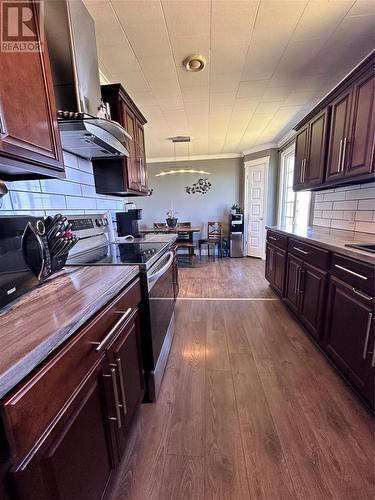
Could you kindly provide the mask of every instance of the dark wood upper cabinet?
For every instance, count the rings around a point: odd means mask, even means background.
[[[37,2],[30,0],[26,2],[32,10],[34,17],[30,20],[32,24],[31,29],[37,33],[38,40],[42,42],[42,50],[34,52],[7,52],[2,50],[0,55],[0,176],[3,180],[32,179],[46,177],[64,177],[63,156],[57,122],[55,101],[48,52],[45,39],[41,40],[38,22],[38,11]],[[2,0],[0,5],[5,8],[7,3]]]
[[[112,119],[120,123],[126,130],[133,139],[128,143],[129,157],[125,158],[109,160],[93,160],[93,166],[96,190],[99,194],[107,194],[121,196],[127,196],[146,195],[148,192],[148,182],[144,136],[144,126],[147,122],[133,101],[120,84],[111,84],[101,86],[103,100],[110,104]]]
[[[375,52],[367,57],[364,61],[308,114],[295,128],[297,132],[296,141],[296,155],[294,183],[293,187],[295,191],[306,189],[316,190],[350,184],[369,182],[374,180],[374,149],[375,141],[374,82]]]
[[[344,155],[347,151],[350,128],[351,94],[351,90],[348,90],[338,97],[331,105],[331,120],[329,141],[328,148],[327,162],[326,181],[341,178],[344,176],[344,162],[343,164]]]
[[[375,121],[374,98],[375,78],[374,74],[370,72],[365,74],[363,78],[359,80],[352,90],[352,111],[350,137],[347,154],[343,159],[344,169],[346,177],[350,177],[369,174],[374,171],[374,147]]]
[[[374,367],[375,363],[374,312],[374,302],[373,298],[356,290],[356,289],[335,277],[331,275],[330,282],[324,343],[326,351],[341,370],[360,391],[372,407],[374,404]]]
[[[295,160],[293,184],[294,190],[298,190],[303,188],[304,184],[303,178],[306,166],[309,126],[307,125],[297,133],[296,138]]]

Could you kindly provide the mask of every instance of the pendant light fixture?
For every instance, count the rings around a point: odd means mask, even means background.
[[[190,168],[176,169],[171,169],[160,172],[154,176],[156,177],[169,175],[180,174],[184,174],[188,173],[210,175],[210,172],[202,170]],[[175,136],[170,139],[173,145],[174,149],[174,159],[177,164],[176,149],[176,143],[188,143],[188,161],[190,161],[190,144],[191,138],[188,136]]]

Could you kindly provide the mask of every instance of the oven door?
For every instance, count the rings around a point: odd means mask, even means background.
[[[147,273],[147,277],[149,301],[153,358],[154,368],[155,368],[174,312],[175,302],[175,290],[173,264],[174,260],[174,251],[168,251]]]

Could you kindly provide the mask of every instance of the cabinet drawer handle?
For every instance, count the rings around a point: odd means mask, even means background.
[[[360,291],[353,287],[352,289],[354,293],[355,293],[359,296],[365,299],[365,300],[372,301],[373,299],[373,297],[368,296],[368,295]]]
[[[299,251],[299,252],[304,254],[307,255],[311,253],[312,252],[308,252],[301,249],[297,247],[293,247],[294,250]]]
[[[269,239],[276,241],[277,241],[277,238],[274,237],[269,235],[268,238]]]
[[[371,366],[374,367],[375,365],[375,341],[374,339],[373,353],[372,357]]]
[[[363,352],[363,359],[365,359],[367,354],[368,343],[369,339],[370,330],[373,314],[370,312],[368,316],[368,320],[366,330],[365,340]]]
[[[116,361],[117,361],[118,370],[120,385],[120,389],[121,393],[122,403],[125,416],[127,413],[127,407],[125,393],[125,387],[123,378],[122,363],[121,359],[119,356]]]
[[[127,318],[130,314],[132,310],[131,308],[128,308],[123,314],[121,317],[111,329],[101,342],[92,342],[92,344],[96,345],[95,351],[97,352],[101,351],[104,346],[106,345],[111,338],[117,331],[118,329]]]
[[[365,280],[369,279],[367,277],[357,273],[337,264],[335,264],[335,267],[348,273],[355,276],[360,278],[364,280]]]
[[[122,426],[120,409],[120,405],[118,393],[118,389],[116,376],[116,372],[115,368],[111,368],[111,376],[114,395],[115,400],[116,412],[116,416],[118,428],[121,429]]]

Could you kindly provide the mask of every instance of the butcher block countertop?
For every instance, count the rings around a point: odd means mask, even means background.
[[[50,278],[42,285],[21,297],[0,311],[0,399],[13,388],[97,312],[113,298],[132,280],[139,274],[138,266],[96,266],[94,267],[71,267]]]
[[[327,228],[316,226],[299,226],[292,225],[288,226],[267,226],[267,229],[273,230],[308,243],[314,244],[331,251],[375,265],[375,254],[367,251],[345,246],[347,244],[367,243],[371,244],[375,243],[375,235],[345,230]]]

